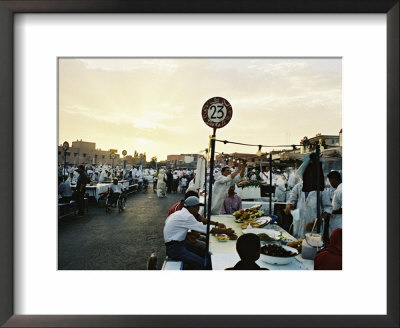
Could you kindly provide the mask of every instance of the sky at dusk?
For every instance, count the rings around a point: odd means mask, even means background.
[[[120,154],[125,148],[130,156],[136,150],[140,153],[146,152],[148,160],[153,156],[165,161],[167,154],[198,153],[207,147],[212,129],[203,122],[201,115],[202,106],[210,97],[219,96],[228,100],[233,107],[233,117],[227,126],[217,130],[217,139],[227,140],[244,143],[269,145],[298,144],[303,136],[314,137],[317,133],[337,135],[342,127],[342,78],[341,59],[265,58],[120,58],[100,59],[59,58],[59,145],[66,141],[71,142],[77,139],[96,143],[96,147],[105,150],[115,148]],[[255,153],[258,148],[217,143],[215,151],[228,153],[235,152]],[[264,153],[272,148],[263,148]]]

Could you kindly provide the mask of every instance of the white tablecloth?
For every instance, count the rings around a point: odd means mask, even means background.
[[[290,263],[283,265],[275,265],[267,263],[259,259],[256,262],[260,267],[269,269],[270,270],[313,270],[313,265],[314,265],[313,261],[301,259],[301,255],[297,255],[299,256],[294,257]],[[239,254],[225,253],[220,253],[218,254],[212,254],[211,256],[212,266],[213,270],[225,270],[226,268],[233,267],[240,259]],[[310,263],[304,263],[303,261],[312,262]]]
[[[249,199],[260,198],[261,196],[261,189],[258,187],[250,186],[252,187],[245,187],[243,188],[239,187],[237,193],[240,198],[241,196],[241,199]]]
[[[86,187],[85,193],[89,194],[89,197],[94,197],[97,202],[101,195],[101,193],[106,192],[109,187],[110,189],[112,184],[111,182],[109,183],[99,183],[95,185],[92,186],[88,185]],[[129,180],[121,180],[123,181],[119,181],[122,185],[123,188],[127,188],[129,185]],[[76,186],[71,186],[72,190],[76,188]]]

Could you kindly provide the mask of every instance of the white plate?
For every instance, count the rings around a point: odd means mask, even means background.
[[[289,263],[293,260],[295,256],[287,257],[281,257],[271,256],[261,253],[260,254],[260,260],[262,260],[264,262],[271,264],[284,265]],[[297,256],[299,254],[298,250],[295,249],[291,247],[284,245],[280,246],[289,252],[296,253]]]
[[[248,233],[252,233],[257,235],[263,233],[265,233],[272,238],[276,239],[274,240],[279,240],[279,238],[280,232],[270,229],[254,228],[250,228],[252,229],[245,229],[241,231],[245,234]]]
[[[267,224],[271,221],[271,218],[264,217],[259,219],[255,222],[261,226],[263,226]]]

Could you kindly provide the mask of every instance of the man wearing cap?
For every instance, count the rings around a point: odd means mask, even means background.
[[[84,212],[84,200],[86,185],[89,181],[89,179],[85,171],[85,169],[83,165],[79,165],[77,170],[76,170],[79,174],[78,180],[77,181],[76,188],[75,197],[78,203],[78,216],[83,216]]]
[[[184,206],[181,211],[177,211],[170,215],[166,220],[164,228],[164,239],[166,247],[166,254],[172,259],[182,261],[191,268],[196,270],[203,269],[204,263],[205,249],[197,243],[194,244],[185,240],[189,229],[197,232],[206,233],[207,226],[196,220],[195,216],[198,214],[199,206],[203,206],[205,205],[200,203],[198,197],[194,196],[189,196],[184,202]],[[235,232],[232,229],[220,228],[212,228],[209,232],[231,235]]]
[[[122,184],[118,182],[118,178],[114,177],[116,178],[113,178],[113,183],[111,186],[111,194],[110,205],[115,205],[118,199],[122,192]]]
[[[244,177],[244,173],[246,164],[241,162],[236,170],[232,174],[229,167],[225,166],[221,171],[222,175],[218,177],[215,181],[212,192],[212,203],[211,214],[216,214],[216,215],[220,214],[221,207],[224,201],[229,189],[231,185],[233,185],[237,182]]]

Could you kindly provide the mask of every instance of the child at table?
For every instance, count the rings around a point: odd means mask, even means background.
[[[254,263],[259,259],[260,255],[260,240],[258,236],[252,233],[248,233],[240,236],[237,241],[236,245],[236,249],[241,259],[234,267],[228,268],[225,270],[269,270],[265,268],[261,268],[258,264]]]

